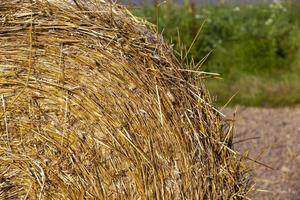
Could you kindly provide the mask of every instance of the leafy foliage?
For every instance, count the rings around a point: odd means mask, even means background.
[[[192,44],[194,38],[202,24],[206,24],[189,52],[189,61],[193,58],[195,62],[201,61],[209,52],[213,50],[213,52],[208,58],[205,63],[205,70],[219,73],[223,76],[223,81],[209,80],[208,84],[213,93],[219,96],[217,103],[222,104],[226,102],[236,91],[240,91],[233,103],[252,105],[283,105],[300,103],[300,97],[298,94],[300,90],[299,81],[295,81],[294,73],[299,73],[300,41],[300,8],[299,4],[284,3],[275,3],[271,4],[261,4],[237,6],[229,5],[210,5],[200,6],[189,4],[182,6],[171,4],[166,4],[159,7],[147,6],[141,9],[134,11],[139,15],[156,24],[158,20],[159,29],[169,41],[173,43],[178,52],[190,48],[181,44]],[[287,92],[285,96],[281,96],[282,84]],[[248,95],[249,87],[255,90],[253,95]],[[253,77],[257,83],[253,88]],[[224,90],[224,86],[229,89],[224,93]],[[266,98],[261,97],[266,94]]]

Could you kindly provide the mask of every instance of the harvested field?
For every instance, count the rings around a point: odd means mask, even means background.
[[[255,158],[259,157],[260,161],[274,168],[274,171],[261,166],[256,166],[256,170],[254,172],[254,179],[256,183],[256,193],[253,197],[254,200],[298,200],[300,197],[300,118],[300,108],[278,108],[274,109],[268,108],[257,108],[237,107],[237,141],[249,138],[254,138],[235,145],[242,151],[250,150],[250,157]],[[229,108],[224,111],[230,116],[235,110],[234,108]],[[260,138],[253,139],[258,136]]]

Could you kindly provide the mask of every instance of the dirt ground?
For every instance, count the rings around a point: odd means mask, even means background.
[[[266,108],[255,108],[238,107],[225,109],[223,112],[229,117],[236,111],[236,142],[235,147],[242,152],[250,151],[249,157],[256,159],[265,164],[273,168],[273,170],[262,166],[256,165],[253,174],[256,189],[252,199],[256,200],[300,200],[300,107],[296,108],[278,108],[274,109]]]

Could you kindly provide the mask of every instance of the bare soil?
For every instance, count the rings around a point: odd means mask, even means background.
[[[249,157],[257,160],[273,168],[272,169],[250,162],[250,163],[254,164],[253,179],[255,182],[255,190],[252,199],[256,200],[300,200],[300,107],[296,108],[278,108],[274,109],[268,108],[257,108],[238,107],[234,108],[228,108],[223,111],[230,119],[236,111],[236,142],[235,147],[242,152],[245,153],[249,150]]]

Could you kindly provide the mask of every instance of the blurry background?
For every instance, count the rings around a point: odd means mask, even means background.
[[[270,169],[260,165],[255,165],[253,176],[256,184],[253,199],[278,200],[298,200],[300,195],[300,80],[300,0],[289,1],[237,0],[214,0],[168,1],[164,3],[157,1],[126,0],[122,2],[128,5],[130,10],[135,14],[159,26],[158,31],[173,45],[178,57],[184,58],[192,70],[197,70],[220,73],[220,77],[205,79],[207,85],[216,106],[221,107],[233,96],[228,107],[222,111],[230,118],[236,112],[236,134],[235,147],[246,154],[251,158],[256,159],[274,169]]]
[[[221,3],[240,4],[244,4],[246,3],[250,4],[257,3],[270,3],[282,1],[282,0],[277,1],[271,0],[190,0],[189,2],[193,3],[202,4],[214,4]],[[156,2],[158,2],[155,0],[122,0],[118,1],[121,2],[125,4],[138,5],[152,4]],[[175,2],[181,4],[185,2],[185,0],[172,0],[172,2]],[[293,0],[289,2],[300,2],[299,0]],[[163,2],[161,1],[159,1],[159,2]]]
[[[208,79],[207,84],[217,105],[224,105],[236,93],[236,97],[231,100],[231,105],[240,104],[249,106],[275,106],[294,105],[300,103],[300,4],[295,0],[291,1],[243,0],[212,0],[158,1],[123,0],[122,2],[130,6],[135,14],[142,17],[155,24],[159,24],[159,30],[175,47],[179,54],[184,47],[187,51],[192,43],[194,43],[187,57],[188,61],[197,64],[208,54],[213,51],[203,64],[199,70],[219,73],[222,79]],[[204,22],[203,27],[195,42],[193,41],[199,29]]]

